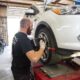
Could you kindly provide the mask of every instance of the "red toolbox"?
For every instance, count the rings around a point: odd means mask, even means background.
[[[40,68],[43,66],[41,65],[36,65],[33,69],[35,77],[36,80],[80,80],[80,69],[77,69],[72,72],[72,73],[61,75],[51,78],[50,77],[45,74],[47,73],[44,73]]]

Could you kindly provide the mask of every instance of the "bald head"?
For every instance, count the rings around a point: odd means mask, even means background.
[[[31,20],[27,18],[23,18],[20,22],[20,31],[28,34],[29,36],[31,33],[31,32],[33,24]]]
[[[26,18],[23,18],[20,22],[20,27],[23,28],[30,26],[31,22],[30,19]]]

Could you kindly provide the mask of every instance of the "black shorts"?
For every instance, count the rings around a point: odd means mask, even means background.
[[[12,75],[13,73],[14,80],[34,80],[34,77],[31,72],[24,73],[20,73],[13,70],[12,71]]]

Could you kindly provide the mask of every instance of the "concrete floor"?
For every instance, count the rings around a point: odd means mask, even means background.
[[[5,47],[4,52],[5,53],[0,54],[0,80],[13,80],[13,76],[12,75],[10,67],[11,69],[11,51],[10,47]]]

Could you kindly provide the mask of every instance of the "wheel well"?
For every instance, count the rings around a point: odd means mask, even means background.
[[[38,26],[36,30],[35,35],[36,36],[40,29],[46,27],[45,25],[41,24],[39,25]]]
[[[57,44],[56,39],[54,33],[50,27],[46,22],[40,22],[37,28],[35,34],[35,38],[41,28],[46,28],[44,27],[48,28],[48,31],[49,29],[51,36],[52,34],[54,41],[55,39],[56,46],[57,48]]]

